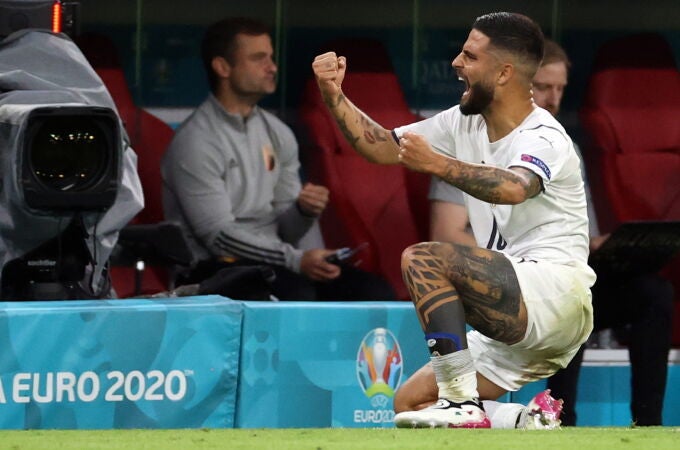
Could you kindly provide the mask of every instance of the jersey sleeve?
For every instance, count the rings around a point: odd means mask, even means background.
[[[541,178],[544,186],[548,185],[562,170],[568,158],[573,151],[570,139],[559,130],[548,126],[541,126],[528,130],[522,130],[513,145],[515,150],[507,167],[523,167],[533,172]]]
[[[435,151],[450,156],[456,156],[455,151],[455,141],[451,132],[455,128],[456,114],[457,106],[441,112],[427,119],[407,125],[395,128],[393,133],[397,140],[402,137],[405,132],[412,132],[424,136],[425,138]]]

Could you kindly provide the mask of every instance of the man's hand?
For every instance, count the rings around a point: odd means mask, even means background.
[[[303,187],[298,197],[297,201],[300,208],[304,214],[314,217],[317,217],[321,215],[328,203],[329,199],[329,191],[325,186],[317,185],[310,183],[306,183]]]
[[[331,108],[337,106],[342,93],[341,86],[346,70],[346,58],[342,56],[338,57],[335,52],[328,52],[316,57],[311,65],[314,73],[323,99],[327,106]]]
[[[341,269],[338,265],[330,263],[326,260],[327,257],[335,252],[335,250],[323,249],[312,249],[304,252],[302,256],[300,269],[302,274],[315,281],[329,281],[338,277],[341,273]]]
[[[400,163],[412,170],[419,172],[423,172],[432,174],[436,174],[435,169],[444,165],[438,162],[439,158],[444,156],[435,152],[425,138],[421,135],[411,132],[405,132],[398,142],[400,147],[399,158]]]

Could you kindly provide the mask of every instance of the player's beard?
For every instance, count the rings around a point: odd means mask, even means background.
[[[478,81],[470,86],[468,90],[469,91],[466,101],[461,100],[460,105],[460,110],[462,114],[467,115],[480,114],[484,112],[493,100],[494,94],[494,88],[483,85],[481,81]]]

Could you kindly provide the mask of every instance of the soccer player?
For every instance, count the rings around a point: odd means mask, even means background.
[[[630,339],[629,350],[631,365],[631,416],[637,426],[662,426],[662,415],[667,376],[667,362],[671,343],[673,296],[672,284],[657,274],[642,274],[623,280],[619,276],[598,272],[598,282],[592,287],[594,319],[594,332],[606,328],[630,325]],[[430,188],[432,240],[477,245],[468,230],[468,221],[463,195],[460,190],[434,176]],[[565,51],[554,41],[546,39],[543,60],[533,79],[532,87],[534,102],[557,118],[568,79],[568,74],[571,64]],[[566,368],[559,371],[548,379],[547,386],[551,394],[565,400],[560,417],[561,425],[576,426],[576,405],[579,373],[585,349],[584,344]],[[584,165],[582,165],[588,208],[591,253],[608,238],[609,234],[600,233],[587,182]]]
[[[403,252],[402,268],[432,359],[406,382],[395,399],[395,425],[402,427],[488,427],[492,426],[481,400],[493,400],[530,382],[543,378],[566,366],[593,329],[590,289],[596,276],[588,266],[588,224],[583,180],[571,139],[550,113],[534,106],[530,84],[543,56],[543,35],[538,25],[521,14],[498,12],[477,17],[461,52],[451,63],[466,88],[458,105],[423,121],[388,131],[366,116],[344,96],[341,87],[348,62],[331,51],[314,58],[313,67],[322,96],[348,141],[368,160],[383,164],[403,164],[410,169],[435,175],[465,192],[467,209],[478,248],[452,243],[425,242],[410,247]],[[552,425],[560,405],[543,392],[532,405],[535,421],[516,413],[503,415],[517,420]],[[476,330],[466,334],[466,322]]]

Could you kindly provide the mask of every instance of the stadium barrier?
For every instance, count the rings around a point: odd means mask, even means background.
[[[392,400],[395,388],[428,359],[421,331],[410,302],[243,302],[215,296],[176,299],[0,303],[0,429],[212,428],[335,427],[392,427]],[[592,366],[593,353],[589,349],[580,382],[579,423],[583,425],[629,425],[629,408],[629,368],[621,353]],[[671,366],[664,419],[666,425],[680,425],[680,412],[675,407],[680,399],[680,366]],[[504,399],[525,403],[543,384],[534,383]]]
[[[340,302],[336,303],[300,302],[259,303],[249,302],[245,308],[236,426],[248,428],[255,427],[393,427],[392,397],[397,386],[429,359],[421,330],[411,304],[406,302]]]
[[[0,303],[0,344],[3,350],[0,356],[0,428],[19,429],[80,429],[223,427],[233,427],[243,309],[242,303],[216,296],[161,300],[134,300]]]

